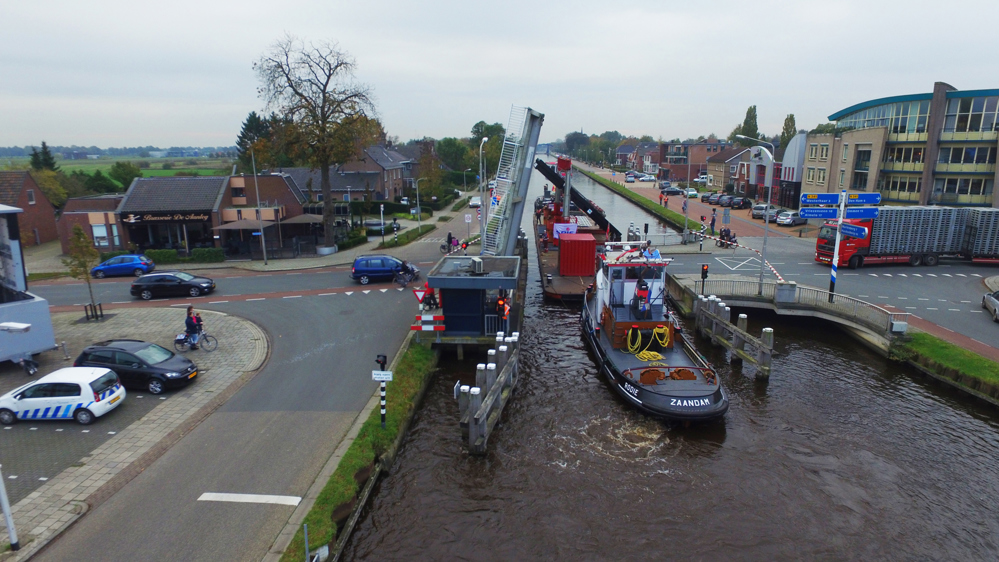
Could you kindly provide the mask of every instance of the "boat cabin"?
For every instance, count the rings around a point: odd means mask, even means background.
[[[632,330],[652,332],[665,330],[664,349],[672,349],[675,327],[666,305],[665,268],[673,258],[644,258],[638,248],[617,253],[614,257],[602,261],[595,282],[594,311],[600,311],[599,328],[609,335],[614,349],[627,348],[628,332]]]

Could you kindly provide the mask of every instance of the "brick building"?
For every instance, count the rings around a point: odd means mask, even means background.
[[[57,222],[57,227],[63,254],[69,254],[69,245],[74,225],[79,225],[91,240],[95,248],[102,252],[127,249],[127,240],[122,235],[115,211],[125,195],[118,193],[72,198],[67,201]]]
[[[16,207],[24,210],[17,217],[19,228],[21,245],[26,247],[42,244],[57,239],[59,235],[56,224],[55,209],[45,196],[27,171],[0,171],[0,204]]]

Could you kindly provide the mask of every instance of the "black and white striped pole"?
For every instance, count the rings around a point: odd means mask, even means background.
[[[392,372],[386,369],[387,359],[386,355],[378,354],[376,360],[382,370],[373,370],[372,373],[373,380],[380,382],[380,403],[381,425],[382,429],[386,429],[386,382],[392,381]]]
[[[10,547],[12,551],[18,551],[20,547],[13,520],[11,510],[3,480],[2,473],[0,473],[0,509],[2,509],[10,540]]]

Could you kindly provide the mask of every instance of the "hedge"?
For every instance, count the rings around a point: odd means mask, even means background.
[[[160,265],[179,263],[181,262],[177,250],[171,249],[149,249],[144,252],[144,254],[151,259],[155,264]]]
[[[338,251],[349,249],[360,245],[367,242],[367,237],[365,234],[351,235],[347,240],[337,245]]]
[[[421,229],[411,229],[404,232],[398,236],[398,243],[396,243],[394,239],[386,239],[384,243],[380,244],[377,248],[382,249],[406,245],[421,236],[436,229],[436,225],[430,224],[423,224]]]
[[[202,263],[219,263],[224,262],[224,250],[220,248],[211,247],[213,248],[196,248],[192,250],[191,262]]]
[[[112,258],[117,256],[129,254],[130,252],[123,250],[117,250],[119,251],[101,252],[99,258],[102,263]]]

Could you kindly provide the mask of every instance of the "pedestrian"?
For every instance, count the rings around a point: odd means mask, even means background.
[[[664,207],[667,208],[668,208],[668,196],[666,196],[664,200]]]
[[[716,210],[713,209],[710,221],[711,236],[715,236],[715,228],[717,213],[716,215]]]
[[[198,349],[197,343],[199,334],[198,327],[198,322],[194,314],[193,306],[187,306],[187,316],[185,320],[185,332],[188,336],[190,340],[190,349],[194,350]]]
[[[446,243],[448,248],[451,248],[452,244],[454,238],[452,232],[448,232],[447,237]]]
[[[546,230],[543,230],[541,234],[540,239],[542,243],[542,250],[545,254],[548,250],[548,245],[549,239]]]
[[[660,203],[662,206],[664,199],[664,194],[661,192],[660,191],[659,198]]]

